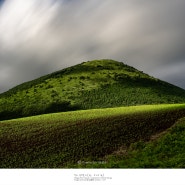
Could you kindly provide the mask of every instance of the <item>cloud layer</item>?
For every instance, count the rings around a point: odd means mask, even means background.
[[[185,15],[185,0],[155,0],[157,1],[149,0],[108,0],[104,1],[94,0],[77,0],[47,0],[43,1],[33,0],[6,0],[0,8],[0,93],[16,85],[54,71],[85,61],[93,59],[109,58],[122,61],[143,71],[149,74],[185,88],[185,84],[184,80],[185,76],[184,72],[185,66],[185,36],[184,38],[185,23],[184,19]]]

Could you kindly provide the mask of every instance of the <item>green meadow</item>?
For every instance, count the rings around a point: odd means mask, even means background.
[[[164,104],[162,105],[149,105],[111,108],[86,110],[47,114],[36,116],[3,121],[0,122],[0,168],[87,168],[97,168],[102,167],[111,168],[115,167],[122,168],[127,167],[131,168],[150,167],[183,167],[182,161],[183,153],[177,153],[184,150],[182,143],[178,145],[178,140],[175,150],[172,143],[171,151],[168,151],[172,140],[179,135],[179,140],[184,138],[184,123],[183,119],[177,127],[173,126],[179,119],[185,117],[185,104]],[[166,131],[165,138],[155,139],[151,139]],[[105,164],[96,163],[96,161],[104,161]],[[155,158],[153,158],[154,163],[149,159],[152,159],[152,151]],[[167,160],[163,162],[161,155]],[[174,163],[167,163],[171,159]],[[86,161],[80,164],[79,161]],[[159,152],[159,157],[155,154]],[[170,138],[169,142],[166,141]]]
[[[174,125],[165,131],[159,134],[153,135],[149,141],[145,142],[141,140],[132,144],[127,148],[121,147],[111,155],[107,155],[103,160],[95,161],[90,161],[84,160],[77,163],[79,164],[73,165],[73,168],[127,168],[157,168],[180,169],[185,168],[185,118],[181,118],[183,119],[178,120]]]

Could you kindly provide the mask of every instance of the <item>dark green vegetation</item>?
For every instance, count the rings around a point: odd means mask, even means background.
[[[43,114],[43,113],[60,112],[75,110],[86,109],[112,107],[150,104],[173,103],[180,103],[185,102],[185,91],[182,89],[167,83],[154,78],[125,64],[111,60],[97,60],[95,61],[85,62],[81,64],[71,67],[62,70],[42,77],[32,81],[20,85],[0,95],[0,120]]]
[[[133,152],[126,165],[130,167],[154,167],[155,164],[157,168],[160,164],[156,162],[158,155],[154,159],[154,163],[149,161],[153,151],[149,149],[157,147],[154,151],[153,156],[161,151],[162,155],[158,159],[164,159],[167,151],[166,163],[161,167],[167,167],[168,158],[171,157],[172,161],[171,166],[176,167],[182,167],[184,163],[180,159],[184,154],[179,152],[184,151],[184,140],[181,144],[172,139],[179,137],[178,140],[183,140],[184,136],[184,126],[173,127],[171,134],[166,135],[166,139],[160,140],[161,146],[156,144],[143,144],[144,141],[149,141],[152,135],[160,133],[170,127],[180,118],[185,117],[185,105],[176,105],[168,105],[128,107],[108,109],[103,109],[80,111],[52,114],[13,120],[0,122],[0,168],[53,168],[76,167],[84,167],[78,164],[78,161],[94,161],[105,160],[106,156],[118,151],[120,147],[129,148],[130,144],[134,148]],[[121,167],[125,160],[123,155],[117,155],[120,159],[122,163],[118,164],[114,156],[107,159],[113,162],[107,163],[105,167]],[[138,141],[143,141],[138,144],[132,144]],[[139,163],[140,159],[146,160]],[[135,150],[140,150],[135,154]],[[131,165],[136,162],[135,166]],[[144,153],[142,150],[144,147]]]
[[[149,142],[140,141],[132,144],[129,148],[121,148],[113,154],[109,155],[104,158],[104,163],[99,160],[100,162],[87,161],[83,161],[77,165],[73,165],[73,167],[84,168],[185,168],[185,118],[181,119],[176,124],[166,131],[160,135],[156,139]]]

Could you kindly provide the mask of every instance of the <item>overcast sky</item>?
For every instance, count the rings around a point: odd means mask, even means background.
[[[64,68],[73,65],[89,60],[106,58],[121,61],[153,76],[169,82],[181,87],[185,88],[185,0],[5,0],[4,2],[0,0],[0,92],[5,91],[12,87],[21,83]]]

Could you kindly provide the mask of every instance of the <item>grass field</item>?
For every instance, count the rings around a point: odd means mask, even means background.
[[[104,160],[107,156],[112,162],[107,164],[105,167],[124,167],[124,165],[118,164],[115,160],[114,153],[121,148],[126,148],[133,147],[135,142],[144,143],[142,142],[149,141],[153,135],[158,134],[172,126],[177,120],[185,116],[185,104],[173,104],[169,105],[156,105],[125,107],[76,111],[70,112],[49,114],[24,118],[0,122],[0,168],[57,168],[80,167],[84,166],[78,165],[78,161],[91,161]],[[124,155],[122,155],[123,159],[119,158],[120,160],[124,161]],[[174,164],[174,168],[179,164]],[[141,165],[141,167],[146,167],[146,165]],[[136,155],[135,160],[138,158]],[[149,163],[147,167],[150,167]]]
[[[104,157],[104,161],[98,160],[100,161],[81,161],[77,164],[72,166],[75,168],[174,168],[185,168],[185,118],[182,118],[173,126],[166,131],[158,135],[154,135],[149,142],[145,142],[141,141],[131,144],[128,149],[122,148],[116,151],[111,155]]]

